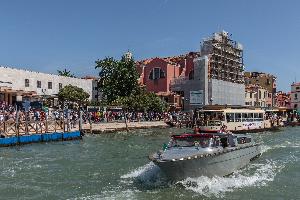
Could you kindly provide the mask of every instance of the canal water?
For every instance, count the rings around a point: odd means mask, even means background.
[[[33,144],[18,147],[0,148],[0,199],[76,199],[81,200],[104,199],[161,199],[165,200],[174,199],[300,199],[300,127],[288,127],[276,132],[267,132],[253,135],[256,140],[264,142],[263,147],[263,155],[249,164],[246,168],[242,169],[227,177],[216,177],[212,178],[204,177],[191,178],[175,183],[167,182],[159,168],[149,161],[147,157],[150,153],[162,148],[162,144],[168,141],[171,134],[181,132],[185,129],[155,129],[139,130],[128,133],[122,132],[113,134],[85,136],[82,141],[70,141]]]

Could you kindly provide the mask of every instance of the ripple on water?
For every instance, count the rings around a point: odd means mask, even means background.
[[[188,178],[178,183],[183,185],[186,189],[207,197],[211,197],[214,196],[218,198],[224,197],[227,192],[231,192],[237,189],[254,186],[265,186],[269,182],[273,181],[276,174],[280,172],[284,167],[284,165],[279,163],[275,161],[267,161],[266,163],[260,164],[251,164],[246,168],[242,170],[235,172],[234,174],[227,177],[215,177],[211,178],[202,176],[197,178]]]
[[[273,181],[275,177],[285,166],[283,162],[268,160],[267,159],[265,163],[255,164],[251,164],[247,167],[243,169],[238,171],[231,175],[226,177],[215,177],[211,178],[203,176],[196,178],[188,178],[182,181],[177,182],[175,185],[182,186],[187,190],[195,192],[197,194],[202,195],[208,197],[215,197],[219,198],[223,197],[227,192],[231,192],[235,190],[247,187],[251,187],[266,186],[268,183]],[[154,187],[166,185],[169,183],[164,178],[162,173],[159,168],[152,162],[149,163],[134,170],[120,177],[123,179],[136,180],[134,181],[125,181],[126,183],[131,184],[137,181],[141,184],[143,184],[146,188],[150,186]]]

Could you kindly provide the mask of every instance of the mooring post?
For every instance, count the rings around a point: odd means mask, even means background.
[[[20,144],[19,129],[18,123],[19,119],[19,117],[18,113],[19,115],[18,110],[16,105],[16,116],[15,127],[17,128],[15,128],[18,140],[18,144]]]
[[[71,131],[70,130],[70,123],[69,116],[70,118],[69,114],[69,111],[67,108],[67,132]]]
[[[127,121],[127,119],[125,111],[123,109],[124,119],[125,119],[126,131],[129,132]]]
[[[80,110],[79,113],[79,130],[81,133],[82,129],[82,123],[83,121],[82,120],[82,115],[83,117],[82,113],[83,115],[82,110]]]
[[[29,114],[28,112],[25,112],[25,130],[26,134],[29,134],[28,126],[28,122]]]
[[[93,133],[92,126],[91,114],[88,112],[89,121],[90,127],[90,134],[92,134]]]

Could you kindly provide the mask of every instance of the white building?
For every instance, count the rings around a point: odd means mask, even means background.
[[[92,79],[84,79],[67,77],[50,74],[19,69],[1,66],[0,67],[0,102],[3,101],[12,104],[17,101],[22,101],[22,97],[27,96],[54,96],[58,94],[59,90],[65,86],[70,84],[81,88],[85,91],[90,95],[89,100],[94,100],[95,96],[95,92],[93,92],[94,87],[96,80]]]
[[[291,86],[291,108],[294,109],[300,110],[300,82],[298,83],[293,83]]]

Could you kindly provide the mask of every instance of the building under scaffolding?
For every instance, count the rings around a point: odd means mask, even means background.
[[[184,107],[187,109],[193,109],[200,106],[207,105],[245,105],[245,90],[244,79],[243,48],[241,44],[232,40],[227,32],[223,31],[218,33],[214,33],[211,37],[204,39],[202,45],[201,44],[200,57],[194,58],[194,77],[189,79],[181,77],[171,83],[170,89],[184,95]]]
[[[209,65],[208,74],[209,78],[221,80],[236,83],[244,83],[243,73],[244,69],[243,58],[243,46],[239,43],[235,41],[231,40],[227,32],[223,31],[219,33],[214,33],[213,36],[207,39],[204,39],[203,43],[201,47],[201,56],[208,55],[209,59]]]

